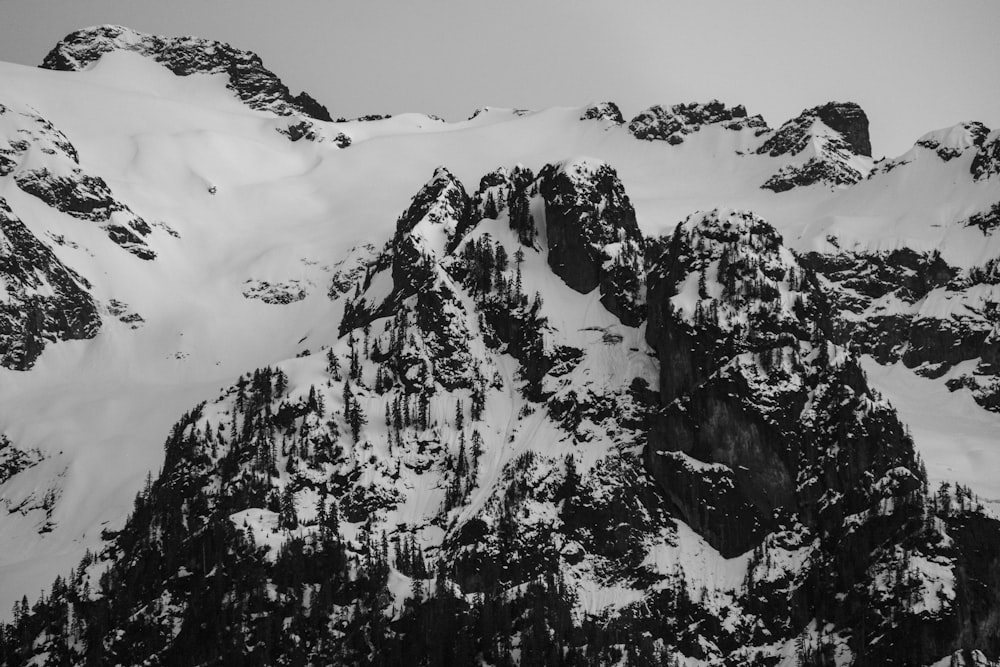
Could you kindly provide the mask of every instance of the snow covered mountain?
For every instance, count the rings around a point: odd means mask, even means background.
[[[335,122],[308,94],[293,95],[256,55],[201,38],[161,38],[106,25],[69,34],[36,69],[0,63],[0,267],[0,506],[0,609],[14,608],[0,637],[3,664],[426,664],[987,665],[1000,660],[1000,246],[1000,134],[972,121],[927,134],[898,159],[873,159],[865,113],[855,103],[822,103],[772,130],[762,118],[718,101],[652,106],[627,123],[614,103],[528,112],[488,108],[455,123],[416,114]]]

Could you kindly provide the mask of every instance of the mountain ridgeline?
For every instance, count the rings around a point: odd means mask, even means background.
[[[66,536],[63,551],[89,529],[99,544],[34,600],[24,595],[0,629],[0,665],[299,665],[984,666],[1000,665],[1000,525],[994,508],[963,483],[933,484],[908,422],[865,372],[898,363],[967,402],[984,421],[1000,410],[1000,150],[1000,133],[973,121],[926,134],[900,158],[873,160],[866,113],[853,102],[822,103],[775,128],[743,108],[716,101],[652,106],[628,121],[613,102],[553,113],[485,109],[453,126],[421,114],[337,121],[309,94],[294,95],[257,55],[211,39],[154,37],[115,25],[72,32],[46,56],[41,67],[85,78],[111,53],[120,74],[147,59],[178,77],[202,78],[166,129],[130,124],[118,144],[96,113],[75,125],[70,111],[37,104],[64,75],[46,71],[0,105],[0,343],[0,379],[21,378],[0,427],[0,547]],[[159,473],[146,478],[127,518],[74,528],[59,522],[66,497],[110,498],[63,449],[67,431],[105,457],[95,434],[43,411],[21,419],[16,392],[65,385],[64,368],[95,373],[134,338],[150,361],[157,403],[165,386],[224,387],[209,400],[192,399],[165,436]],[[525,147],[524,164],[464,155],[425,173],[420,151],[496,150],[496,144],[545,145],[538,128],[571,136],[572,151],[543,156]],[[104,419],[143,419],[94,405],[135,406],[107,388],[120,380],[86,384],[85,410]],[[393,203],[385,220],[363,196],[341,208],[316,193],[351,198],[360,183]],[[181,321],[189,309],[232,329],[234,339],[215,339]],[[683,215],[651,222],[649,211],[664,200],[681,202]],[[371,228],[366,242],[345,252],[353,218]],[[128,284],[150,322],[118,298],[122,281]],[[216,347],[243,348],[238,335],[265,342],[232,359]],[[129,424],[105,437],[144,446]],[[730,186],[761,208],[724,205]],[[622,158],[572,157],[580,144]],[[719,201],[692,213],[705,195],[689,166]],[[119,367],[141,376],[146,360],[130,357]],[[177,280],[190,274],[207,277],[203,286]],[[145,89],[130,101],[150,111]],[[142,286],[167,296],[145,300]]]
[[[767,222],[749,211],[717,210],[691,215],[667,238],[643,238],[628,196],[612,165],[585,158],[545,165],[537,175],[523,165],[486,174],[473,195],[444,167],[417,194],[380,252],[360,252],[357,267],[330,295],[346,301],[340,338],[314,353],[254,371],[180,419],[166,439],[163,469],[138,495],[129,522],[35,603],[20,603],[0,645],[4,664],[566,664],[776,664],[789,655],[798,664],[909,665],[997,656],[1000,594],[1000,523],[983,514],[967,488],[929,493],[923,466],[894,410],[869,385],[852,352],[837,343],[836,303]],[[703,577],[703,557],[738,571],[730,588]],[[611,614],[589,614],[587,600],[603,591],[617,599]]]

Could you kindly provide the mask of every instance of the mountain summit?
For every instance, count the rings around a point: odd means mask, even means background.
[[[274,73],[265,68],[259,56],[251,52],[237,49],[223,42],[193,37],[164,38],[139,32],[122,26],[107,25],[83,29],[67,35],[44,57],[41,67],[61,71],[79,71],[91,66],[104,55],[116,51],[134,52],[153,59],[180,77],[196,73],[207,74],[225,74],[230,77],[229,88],[251,108],[283,115],[301,114],[322,121],[332,121],[327,109],[305,92],[293,97],[289,90]]]

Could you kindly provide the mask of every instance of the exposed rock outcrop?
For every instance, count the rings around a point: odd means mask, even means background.
[[[985,180],[1000,174],[1000,130],[993,130],[983,142],[973,160],[971,166],[971,170],[974,180],[978,181]]]
[[[991,361],[996,344],[996,311],[1000,295],[995,261],[984,266],[961,270],[946,263],[937,252],[920,253],[908,248],[887,252],[861,252],[842,250],[827,253],[811,252],[800,256],[801,263],[821,274],[837,312],[834,322],[834,340],[887,365],[899,361],[929,378],[941,377],[963,362],[978,360],[974,371],[948,380],[951,389],[969,388],[978,402],[989,409],[1000,409],[1000,368]],[[989,213],[975,218],[988,228]]]
[[[629,326],[638,326],[643,317],[644,290],[642,264],[644,243],[635,220],[635,212],[614,169],[603,162],[592,160],[578,160],[546,166],[540,174],[540,192],[545,202],[548,262],[553,271],[577,292],[588,293],[599,286],[603,305]]]
[[[613,102],[604,102],[592,105],[586,108],[581,116],[580,120],[602,120],[607,121],[616,125],[621,125],[625,122],[619,107]]]
[[[26,370],[32,367],[46,345],[54,341],[92,338],[99,330],[101,322],[97,307],[89,292],[86,281],[62,263],[49,247],[36,238],[0,197],[0,286],[6,298],[0,305],[0,365],[17,370]]]
[[[708,125],[719,125],[730,130],[752,129],[758,134],[765,132],[769,128],[760,115],[748,116],[745,108],[741,104],[731,108],[717,100],[713,100],[706,103],[679,104],[668,107],[656,105],[640,113],[629,122],[628,129],[637,139],[652,140],[661,140],[674,145],[682,143],[685,137]]]

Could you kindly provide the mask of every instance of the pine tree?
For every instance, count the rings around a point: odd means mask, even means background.
[[[479,462],[484,450],[482,436],[478,430],[474,430],[472,435],[471,442],[472,466],[472,471],[473,479],[476,479],[478,472]]]
[[[289,530],[297,529],[298,523],[297,513],[295,509],[294,496],[290,487],[286,485],[281,497],[279,516],[279,527]]]
[[[345,418],[351,430],[353,441],[357,443],[360,437],[360,431],[363,425],[367,423],[367,419],[363,413],[362,409],[351,388],[349,379],[344,382],[344,393],[343,397]]]
[[[338,381],[342,380],[341,368],[339,358],[331,347],[327,353],[327,371],[333,380]]]
[[[483,218],[496,219],[498,216],[497,206],[491,191],[487,193],[487,197],[484,205]]]

